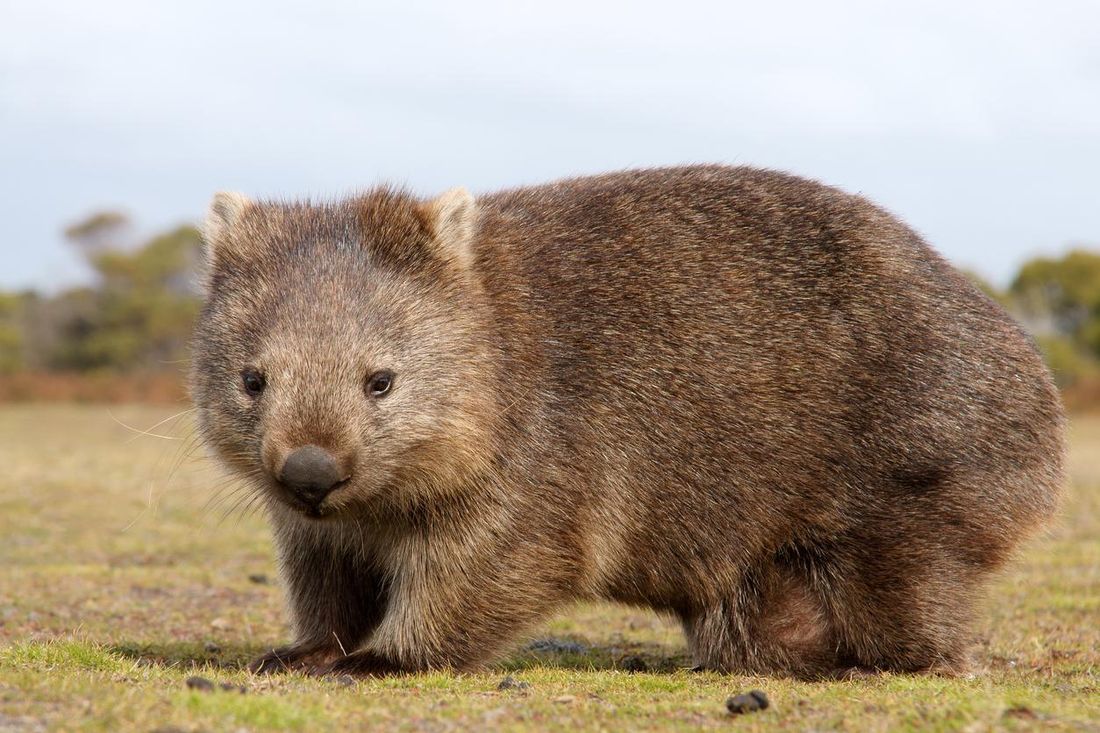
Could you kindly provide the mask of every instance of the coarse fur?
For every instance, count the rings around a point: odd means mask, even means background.
[[[1033,345],[1014,321],[895,218],[862,198],[794,176],[744,167],[700,166],[623,172],[474,197],[459,188],[428,202],[386,187],[337,203],[265,203],[220,193],[207,221],[207,297],[194,342],[193,392],[203,433],[217,454],[255,485],[271,519],[296,637],[253,665],[355,674],[476,668],[500,654],[534,623],[576,598],[645,605],[680,618],[696,664],[714,670],[813,677],[845,669],[952,672],[964,668],[976,595],[987,578],[1055,510],[1063,478],[1063,416],[1057,391]],[[276,479],[289,450],[308,444],[323,447],[350,477],[311,516]],[[363,386],[379,368],[394,373],[392,393],[376,399]],[[240,382],[244,368],[264,374],[263,394],[249,395]]]

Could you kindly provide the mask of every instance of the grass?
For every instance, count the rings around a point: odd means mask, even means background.
[[[1060,522],[992,586],[977,638],[978,675],[965,679],[895,676],[823,683],[688,673],[680,632],[668,621],[641,610],[599,605],[581,605],[546,623],[536,637],[578,642],[581,649],[536,652],[523,647],[482,675],[437,674],[354,682],[296,676],[252,677],[241,663],[287,635],[267,532],[261,520],[218,504],[234,487],[213,465],[193,455],[191,442],[138,435],[118,423],[148,428],[172,413],[161,408],[19,405],[0,409],[0,731],[85,730],[302,730],[699,730],[1100,730],[1100,418],[1081,418],[1072,423],[1071,484]],[[767,711],[734,719],[723,710],[727,696],[755,688],[766,690],[773,705]],[[185,683],[193,675],[242,686],[247,690],[193,691]],[[168,436],[189,436],[186,415],[150,431]],[[632,656],[645,660],[650,672],[630,673],[622,668]],[[526,689],[497,690],[506,674],[531,685]]]

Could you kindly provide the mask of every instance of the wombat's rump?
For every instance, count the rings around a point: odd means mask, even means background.
[[[233,193],[216,196],[208,222],[208,298],[195,335],[193,390],[207,442],[261,493],[272,522],[295,628],[295,643],[257,660],[256,665],[369,674],[479,665],[505,650],[525,629],[569,600],[600,598],[650,606],[680,618],[697,664],[727,671],[816,675],[850,667],[912,671],[961,667],[975,600],[982,583],[1054,509],[1062,480],[1062,414],[1057,394],[1033,345],[1012,320],[900,222],[860,197],[780,173],[715,166],[636,171],[565,181],[474,198],[459,188],[429,202],[386,188],[331,205],[255,203]]]

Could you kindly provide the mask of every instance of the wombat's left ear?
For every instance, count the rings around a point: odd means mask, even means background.
[[[478,210],[476,200],[465,188],[457,187],[447,191],[426,205],[426,212],[431,225],[432,233],[444,256],[464,270],[472,264],[472,245]]]

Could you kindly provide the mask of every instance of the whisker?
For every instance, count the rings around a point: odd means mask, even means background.
[[[183,439],[172,436],[168,436],[141,430],[125,423],[115,417],[108,407],[107,412],[109,416],[116,424],[141,436],[147,436],[159,438],[167,440],[177,441]]]
[[[158,422],[151,426],[144,432],[131,438],[127,442],[127,444],[136,440],[143,435],[152,435],[156,437],[166,437],[150,432],[172,420],[180,418],[180,417],[198,409],[199,408],[192,407],[177,413]]]
[[[176,453],[168,473],[167,481],[170,482],[176,473],[185,461],[192,459],[197,448],[201,447],[201,437],[197,431],[193,431],[180,445],[179,449]]]
[[[229,502],[237,498],[248,489],[242,485],[236,487],[229,491],[217,491],[211,494],[204,504],[201,510],[203,514],[209,514],[222,508]]]

